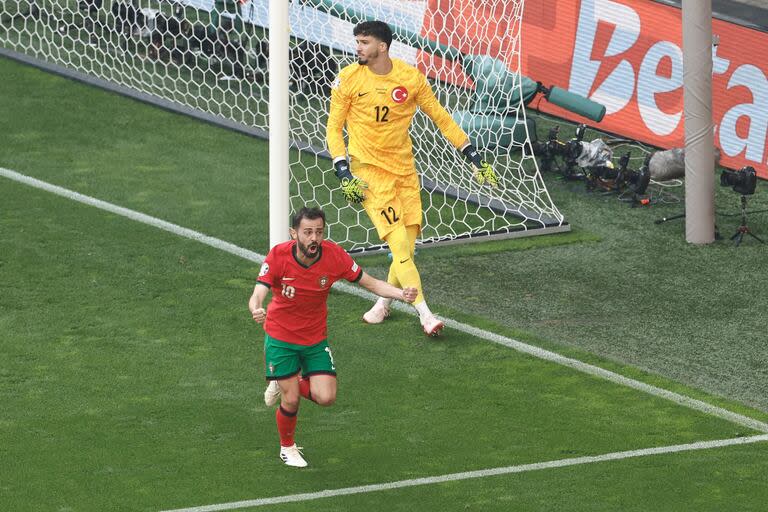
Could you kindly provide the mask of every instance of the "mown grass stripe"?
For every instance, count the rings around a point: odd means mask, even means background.
[[[609,453],[599,455],[555,460],[543,462],[472,471],[368,485],[273,497],[169,510],[163,512],[214,512],[295,502],[304,502],[318,499],[391,490],[424,485],[430,485],[449,482],[542,470],[642,457],[710,449],[768,441],[768,434],[755,436],[707,441],[668,446]]]
[[[446,326],[482,339],[505,346],[541,359],[572,368],[580,372],[595,376],[655,396],[668,400],[691,409],[699,411],[760,432],[768,433],[768,424],[732,411],[668,390],[626,377],[611,371],[574,359],[466,324],[450,319],[445,319]],[[151,216],[88,196],[0,167],[0,176],[85,204],[191,239],[259,264],[264,261],[264,255],[240,247],[233,244]],[[359,287],[344,283],[337,283],[333,286],[343,292],[371,300],[375,298],[370,292]],[[415,315],[413,308],[404,304],[396,303],[392,305],[405,313]]]

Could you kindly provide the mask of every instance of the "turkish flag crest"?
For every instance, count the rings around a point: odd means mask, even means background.
[[[392,90],[391,96],[394,102],[398,104],[404,103],[408,97],[408,93],[407,89],[403,86],[398,86]]]

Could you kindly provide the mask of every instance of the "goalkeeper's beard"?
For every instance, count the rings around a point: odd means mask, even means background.
[[[369,61],[378,57],[379,53],[377,52],[372,52],[372,54],[367,57],[359,54],[357,55],[358,59],[358,64],[361,65],[368,65]]]

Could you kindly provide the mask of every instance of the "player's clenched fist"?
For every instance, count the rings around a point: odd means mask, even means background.
[[[263,308],[258,308],[251,311],[253,319],[258,323],[261,324],[265,321],[266,317],[266,310]]]
[[[418,294],[418,290],[413,287],[407,287],[402,290],[403,295],[402,300],[408,303],[412,303],[416,298]]]

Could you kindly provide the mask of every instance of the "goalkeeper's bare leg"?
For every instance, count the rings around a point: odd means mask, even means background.
[[[419,314],[421,325],[426,335],[436,336],[442,331],[444,324],[433,315],[424,298],[420,276],[413,260],[415,252],[415,242],[420,230],[418,224],[405,227],[401,225],[388,234],[385,239],[389,246],[392,253],[392,261],[388,278],[388,282],[396,285],[414,287],[419,291],[414,303]],[[389,314],[390,299],[379,298],[374,306],[362,318],[368,323],[381,323]]]

